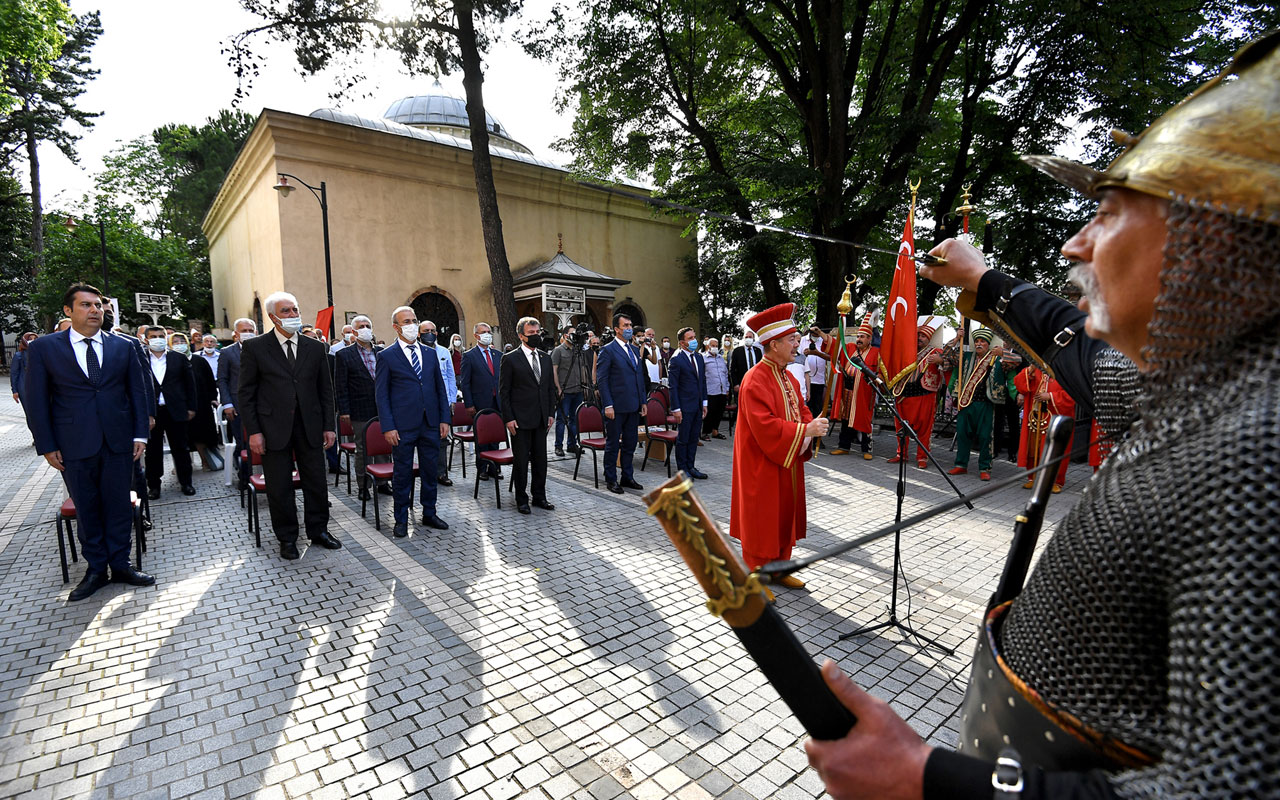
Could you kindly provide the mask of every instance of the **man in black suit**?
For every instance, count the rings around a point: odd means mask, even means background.
[[[242,345],[238,408],[249,436],[249,449],[261,457],[271,518],[282,557],[292,560],[299,557],[296,541],[299,530],[296,499],[292,481],[295,458],[304,499],[305,530],[310,541],[329,549],[339,549],[342,544],[327,531],[329,517],[324,449],[336,442],[334,403],[326,347],[315,339],[298,334],[303,325],[295,296],[285,292],[275,292],[262,304],[274,326],[272,332]]]
[[[143,456],[148,434],[146,375],[133,345],[102,330],[103,304],[100,290],[84,284],[73,284],[65,294],[63,311],[70,319],[70,330],[38,338],[29,345],[23,394],[24,408],[37,451],[62,475],[77,512],[77,530],[87,567],[86,576],[68,597],[74,602],[88,597],[112,580],[138,586],[154,585],[154,578],[135,569],[129,562],[132,514],[130,495],[133,462]]]
[[[730,367],[730,386],[732,394],[736,394],[747,371],[763,359],[763,352],[755,343],[754,332],[748,331],[739,344],[732,352]]]
[[[234,323],[233,344],[222,350],[218,363],[217,378],[222,413],[226,418],[234,440],[237,459],[240,452],[247,449],[247,443],[244,439],[242,423],[238,417],[237,402],[242,351],[244,344],[256,336],[256,322],[247,318],[239,318]],[[242,463],[238,471],[238,480],[242,483],[248,479],[247,463]]]
[[[535,318],[521,318],[517,326],[522,346],[504,355],[501,363],[499,386],[499,406],[513,443],[514,458],[513,473],[518,511],[523,514],[531,514],[526,485],[529,461],[533,463],[532,493],[534,506],[547,510],[555,510],[546,497],[547,451],[547,432],[554,419],[556,393],[550,358],[540,349],[542,345],[541,325]]]
[[[354,440],[357,446],[355,467],[358,478],[360,499],[369,500],[366,470],[365,430],[369,421],[378,415],[375,392],[376,355],[382,348],[376,345],[371,321],[368,316],[360,315],[351,320],[356,343],[342,348],[336,354],[335,387],[340,422],[349,423],[352,427]],[[393,493],[389,486],[382,484],[378,491],[388,494]]]
[[[194,373],[190,363],[185,356],[167,349],[167,342],[162,328],[153,327],[148,330],[148,367],[156,400],[155,425],[151,430],[146,453],[146,476],[149,498],[153,500],[160,498],[164,459],[163,446],[166,435],[180,486],[184,495],[190,496],[196,493],[193,483],[191,458],[188,446],[188,424],[198,411]]]

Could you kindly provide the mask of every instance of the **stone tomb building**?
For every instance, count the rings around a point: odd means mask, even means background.
[[[477,201],[464,100],[440,93],[397,100],[382,119],[371,119],[324,108],[307,116],[264,109],[202,224],[210,247],[215,328],[224,329],[242,315],[264,322],[261,300],[281,288],[295,294],[308,322],[327,305],[320,203],[294,179],[289,181],[297,190],[287,197],[274,189],[279,173],[289,173],[315,187],[326,182],[336,329],[359,312],[371,316],[378,339],[391,340],[390,314],[398,305],[414,306],[419,319],[437,322],[443,342],[460,330],[468,347],[474,322],[497,323]],[[689,221],[657,212],[642,202],[577,184],[566,170],[534,156],[495,119],[488,117],[495,183],[518,312],[539,317],[549,329],[557,318],[541,309],[542,284],[581,287],[587,298],[586,322],[596,331],[604,330],[616,309],[631,314],[637,327],[648,325],[670,335],[694,318],[684,313],[696,291],[685,279],[684,262],[695,255],[696,240],[682,235]],[[498,343],[515,341],[512,332],[495,330]]]

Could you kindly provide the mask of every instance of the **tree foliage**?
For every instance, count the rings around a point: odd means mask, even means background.
[[[34,282],[31,272],[31,255],[29,247],[30,204],[19,183],[11,176],[0,174],[0,195],[5,198],[0,204],[0,327],[7,332],[17,332],[36,329],[37,321],[31,301]]]
[[[0,64],[6,65],[6,79],[0,86],[0,114],[9,113],[20,105],[20,99],[9,85],[8,74],[29,74],[33,80],[42,81],[49,76],[66,40],[66,31],[72,22],[70,11],[63,0],[0,0]]]

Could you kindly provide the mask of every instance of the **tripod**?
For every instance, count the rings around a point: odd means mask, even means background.
[[[898,469],[896,496],[895,524],[901,522],[906,489],[907,455],[910,441],[914,441],[919,449],[924,452],[958,496],[965,497],[933,455],[931,450],[923,448],[918,435],[902,416],[892,395],[887,396],[880,388],[876,374],[856,355],[850,362],[861,371],[880,401],[887,405],[896,422]],[[894,537],[894,551],[890,606],[887,621],[865,626],[837,637],[842,641],[857,636],[888,628],[894,628],[922,643],[922,647],[934,647],[950,656],[955,650],[945,647],[932,638],[924,636],[911,627],[908,619],[898,619],[897,611],[898,577],[901,569],[901,531],[896,531]],[[973,508],[971,503],[965,502],[969,509]]]

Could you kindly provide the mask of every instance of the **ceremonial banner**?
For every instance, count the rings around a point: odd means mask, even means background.
[[[917,311],[916,268],[914,260],[913,228],[915,197],[914,191],[899,250],[899,254],[886,309],[880,351],[880,372],[891,387],[905,378],[917,360]]]
[[[329,331],[335,308],[331,306],[319,311],[316,319],[315,328],[323,333],[327,338],[329,335]]]

